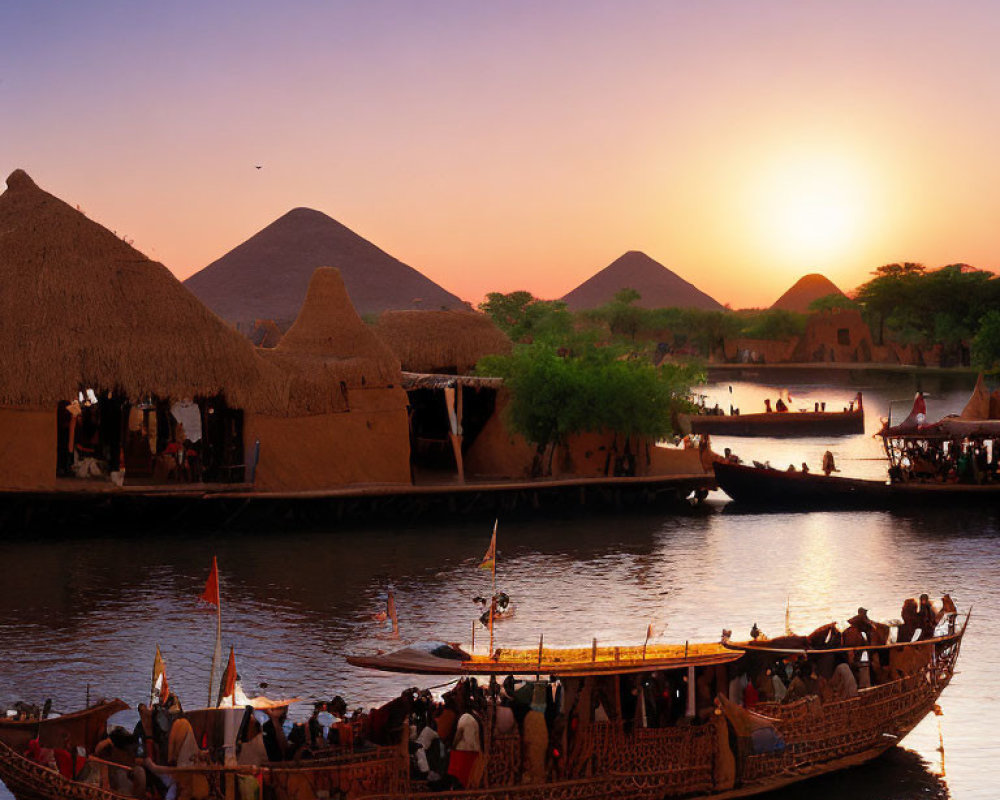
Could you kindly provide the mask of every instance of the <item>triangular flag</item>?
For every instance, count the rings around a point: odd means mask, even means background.
[[[199,599],[205,602],[216,606],[220,606],[220,599],[219,580],[217,564],[217,559],[213,555],[211,571],[204,590]]]
[[[169,693],[169,687],[166,675],[164,662],[161,655],[160,649],[157,644],[152,675],[152,680],[151,699],[158,700],[161,704],[165,703]]]
[[[227,665],[221,679],[218,700],[218,706],[222,707],[224,700],[230,699],[230,704],[235,706],[235,692],[237,676],[235,655],[233,646],[232,645]]]
[[[496,556],[496,543],[497,527],[498,521],[495,521],[494,528],[490,544],[479,566],[480,569],[495,570]]]

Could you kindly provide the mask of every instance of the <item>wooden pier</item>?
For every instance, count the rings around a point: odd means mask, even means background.
[[[181,484],[125,486],[68,479],[58,481],[56,489],[41,491],[0,491],[0,535],[25,530],[53,530],[68,535],[90,532],[95,527],[140,529],[172,527],[220,529],[252,527],[259,528],[337,527],[346,523],[445,522],[450,520],[501,515],[507,518],[601,512],[621,513],[646,509],[684,509],[700,502],[716,485],[712,474],[683,474],[666,476],[450,482],[411,485],[393,484],[370,484],[315,491],[263,492],[248,484]]]

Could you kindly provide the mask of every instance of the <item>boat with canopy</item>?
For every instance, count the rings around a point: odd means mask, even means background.
[[[996,503],[1000,498],[1000,390],[988,393],[981,374],[972,395],[961,414],[946,416],[935,422],[928,422],[925,397],[918,391],[908,416],[896,425],[888,421],[879,432],[887,462],[887,480],[860,479],[814,473],[786,472],[768,467],[716,462],[713,467],[718,485],[730,498],[742,504],[780,508],[885,508],[957,502]]]
[[[578,800],[747,797],[868,761],[896,745],[931,711],[953,676],[971,610],[959,626],[956,609],[947,594],[937,612],[927,600],[925,617],[905,615],[893,642],[889,624],[869,623],[863,608],[844,632],[828,623],[807,636],[761,637],[734,643],[726,631],[719,643],[645,644],[639,646],[597,645],[574,648],[555,647],[503,648],[475,655],[452,643],[412,644],[390,653],[347,656],[353,666],[412,675],[448,676],[456,680],[443,708],[458,708],[451,759],[437,784],[419,766],[418,754],[438,736],[430,724],[415,737],[421,705],[431,694],[409,690],[381,707],[343,723],[351,734],[290,760],[242,761],[254,710],[224,706],[191,718],[194,739],[204,743],[200,757],[184,766],[144,763],[164,786],[181,786],[182,796],[223,800],[326,800],[333,798],[400,800],[444,788],[436,796],[453,800]],[[0,777],[19,800],[124,800],[132,794],[115,789],[108,773],[126,768],[93,755],[99,728],[118,704],[103,704],[77,713],[72,734],[38,722],[35,748],[0,725]],[[83,747],[82,759],[69,775],[38,758],[39,749],[63,746]],[[791,667],[797,676],[780,697],[775,675]],[[474,747],[462,751],[458,740],[474,729]],[[443,716],[436,717],[442,738],[446,736]],[[81,717],[101,725],[80,726]]]

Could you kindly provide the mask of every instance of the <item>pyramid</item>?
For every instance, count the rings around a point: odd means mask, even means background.
[[[329,216],[309,208],[295,208],[219,259],[188,278],[184,284],[217,314],[232,323],[248,327],[253,319],[274,319],[279,325],[293,321],[302,306],[310,280],[316,268],[330,266],[339,269],[352,304],[359,314],[376,313],[391,309],[465,309],[463,301],[417,271],[386,253]]]
[[[801,313],[810,313],[809,305],[814,301],[832,294],[846,296],[839,288],[823,275],[814,273],[803,276],[778,299],[770,308]]]
[[[725,310],[720,303],[642,252],[629,251],[561,298],[574,311],[598,307],[613,300],[615,294],[623,288],[635,289],[641,296],[636,305],[645,308],[675,307],[708,310]]]

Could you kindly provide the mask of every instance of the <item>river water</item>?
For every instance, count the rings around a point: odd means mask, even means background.
[[[543,633],[546,644],[641,643],[650,620],[666,624],[665,641],[716,640],[724,626],[744,637],[755,622],[767,633],[782,633],[787,601],[793,628],[803,633],[831,619],[846,620],[863,604],[877,620],[897,617],[903,598],[926,591],[936,598],[949,591],[962,610],[975,606],[957,675],[941,700],[944,716],[927,718],[894,752],[872,764],[769,796],[777,798],[888,800],[996,798],[1000,688],[995,678],[1000,664],[1000,512],[981,508],[882,512],[744,513],[717,494],[690,512],[500,522],[498,580],[517,605],[515,618],[496,626],[499,644],[533,646]],[[409,685],[427,685],[428,680],[360,671],[345,664],[344,653],[393,648],[372,620],[390,584],[395,589],[403,641],[441,639],[469,643],[476,610],[470,598],[489,589],[488,574],[476,568],[491,535],[487,525],[441,520],[441,524],[252,535],[156,527],[111,536],[92,529],[0,539],[0,702],[53,699],[55,710],[70,711],[100,696],[119,696],[133,704],[148,698],[153,653],[159,643],[171,685],[189,708],[205,702],[216,620],[197,600],[216,554],[222,577],[224,645],[235,644],[243,684],[250,693],[266,682],[268,696],[344,697],[352,707],[388,699]],[[870,437],[892,399],[894,419],[907,413],[917,378],[847,373],[782,379],[793,396],[793,408],[825,399],[831,409],[864,389],[869,433],[835,440],[716,440],[715,449],[731,445],[743,458],[818,465],[824,449],[832,449],[845,475],[884,476],[878,441]],[[779,385],[762,375],[749,382],[715,381],[704,393],[728,406],[729,388],[744,413],[761,406]],[[971,387],[971,379],[923,380],[930,416],[960,411]],[[481,628],[476,649],[487,645]]]

